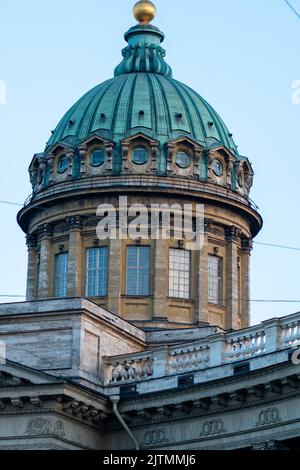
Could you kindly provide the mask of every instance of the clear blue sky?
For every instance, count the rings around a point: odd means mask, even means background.
[[[292,82],[300,79],[300,21],[283,0],[156,0],[158,12],[155,22],[166,34],[167,61],[173,68],[175,78],[193,87],[213,105],[233,132],[241,153],[248,156],[253,164],[256,175],[251,198],[257,203],[264,220],[264,228],[256,241],[300,247],[299,189],[300,159],[299,151],[300,107],[292,104]],[[112,2],[100,0],[1,0],[0,55],[0,80],[5,81],[7,89],[7,105],[0,105],[0,153],[1,159],[0,200],[23,202],[30,193],[27,169],[33,154],[43,150],[50,133],[66,110],[88,89],[110,77],[121,58],[120,51],[124,46],[123,33],[135,23],[130,12],[135,0],[116,0]],[[252,256],[251,299],[300,299],[299,275],[300,253],[256,245]],[[0,204],[1,217],[0,270],[0,294],[25,294],[26,252],[24,235],[15,222],[17,208]],[[300,310],[300,303],[290,304],[252,303],[252,323],[276,316],[280,316]],[[300,0],[290,0],[295,7],[300,13]]]

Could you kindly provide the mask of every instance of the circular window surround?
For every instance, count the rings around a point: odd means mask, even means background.
[[[89,153],[89,162],[92,167],[98,167],[104,164],[106,159],[106,149],[103,147],[95,147],[91,149]],[[98,161],[93,161],[93,160],[98,152],[99,153],[98,157]],[[101,159],[100,157],[101,154]]]
[[[189,152],[186,151],[186,149],[179,149],[176,151],[175,158],[175,162],[178,167],[182,169],[187,169],[191,166],[192,158]],[[180,159],[181,158],[186,159],[186,162],[184,163],[178,159]]]
[[[131,154],[131,158],[132,162],[136,165],[145,165],[147,162],[148,164],[150,153],[148,147],[141,145],[133,148]],[[135,156],[136,154],[137,156],[138,152],[140,152],[140,157],[141,157],[142,154],[145,157],[140,159]]]
[[[217,177],[219,177],[223,176],[224,172],[224,167],[222,162],[218,159],[214,159],[212,165],[212,169],[214,173]]]
[[[68,161],[68,157],[65,155],[67,154],[63,154],[59,156],[57,166],[57,170],[58,174],[62,174],[65,173],[68,167],[69,162]]]

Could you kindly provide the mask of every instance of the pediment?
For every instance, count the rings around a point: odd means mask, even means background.
[[[121,144],[126,144],[128,145],[132,143],[137,140],[138,141],[139,141],[143,140],[151,145],[158,145],[159,143],[159,141],[150,137],[145,134],[141,132],[139,132],[126,138],[121,141],[123,143]]]
[[[0,387],[8,387],[24,385],[34,385],[54,383],[58,383],[58,380],[54,377],[50,375],[36,370],[11,361],[0,362]]]
[[[102,137],[95,133],[95,134],[92,135],[87,139],[82,140],[78,146],[79,149],[89,147],[93,145],[99,144],[107,146],[108,145],[112,146],[114,145],[113,141],[106,139]]]
[[[181,136],[169,142],[168,141],[168,145],[174,146],[181,145],[186,145],[192,148],[196,148],[198,149],[205,148],[202,146],[197,142],[190,138],[186,136]]]

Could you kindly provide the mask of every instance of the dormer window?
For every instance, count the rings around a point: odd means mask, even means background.
[[[106,157],[106,153],[104,148],[98,148],[93,150],[90,156],[90,164],[95,167],[101,166],[105,161]]]
[[[145,164],[148,161],[149,157],[149,152],[147,148],[145,147],[138,147],[134,149],[132,155],[132,161],[134,164],[141,165]]]
[[[65,154],[61,156],[58,162],[57,168],[57,172],[60,174],[62,174],[67,170],[68,166],[68,159],[66,155]]]
[[[189,154],[183,151],[179,151],[176,155],[176,164],[181,168],[185,169],[189,167],[191,163],[191,159]]]
[[[212,164],[212,169],[215,175],[219,177],[221,177],[223,174],[224,170],[223,165],[220,160],[216,159],[215,159]]]

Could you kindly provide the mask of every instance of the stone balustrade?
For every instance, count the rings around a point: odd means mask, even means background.
[[[258,357],[300,345],[300,312],[293,315],[279,319],[268,320],[259,325],[242,330],[228,333],[219,333],[191,343],[174,346],[166,346],[139,353],[114,357],[104,357],[105,368],[104,373],[104,380],[105,384],[117,385],[164,377],[201,370]]]
[[[120,384],[142,380],[145,380],[153,376],[153,353],[151,351],[144,353],[138,353],[124,356],[120,356],[112,358],[105,358],[106,368],[106,375],[109,379],[108,378],[108,382],[114,384]]]
[[[168,355],[167,366],[167,374],[174,374],[183,373],[194,370],[199,370],[206,367],[209,363],[210,355],[210,349],[208,345],[199,345],[195,346],[182,348],[171,348]]]

